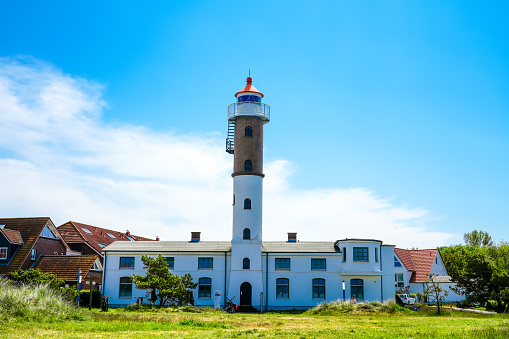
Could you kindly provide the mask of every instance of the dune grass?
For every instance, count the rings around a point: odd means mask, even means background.
[[[58,291],[46,285],[18,285],[14,284],[8,280],[0,278],[0,320],[4,322],[11,321],[50,322],[68,320],[80,320],[87,316],[86,312],[77,308],[70,302]]]
[[[5,321],[0,322],[0,338],[7,338],[132,338],[322,338],[440,338],[444,337],[453,338],[509,338],[509,315],[492,315],[443,312],[442,316],[437,316],[435,312],[414,312],[400,309],[390,304],[369,303],[354,305],[350,310],[348,305],[322,305],[305,312],[284,313],[270,312],[263,314],[228,314],[224,312],[205,308],[186,307],[182,308],[132,307],[128,309],[111,309],[106,314],[94,308],[86,318],[73,320],[49,322]]]

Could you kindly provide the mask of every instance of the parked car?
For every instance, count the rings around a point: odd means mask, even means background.
[[[411,294],[397,294],[397,295],[400,299],[403,304],[406,304],[411,305],[415,304],[416,300],[416,299],[411,296]]]

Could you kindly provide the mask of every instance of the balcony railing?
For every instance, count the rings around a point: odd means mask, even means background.
[[[270,119],[270,106],[263,103],[233,103],[228,106],[228,120],[235,119],[236,116],[253,116],[261,118],[264,122],[268,122]]]

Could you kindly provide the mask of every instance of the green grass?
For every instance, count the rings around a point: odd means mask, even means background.
[[[188,308],[145,308],[141,310],[129,311],[121,308],[104,313],[93,310],[88,317],[78,320],[46,322],[4,321],[0,324],[0,338],[7,338],[157,338],[307,338],[336,338],[340,337],[353,338],[463,338],[467,337],[478,338],[509,338],[509,315],[484,315],[444,312],[440,317],[433,312],[414,312],[397,310],[393,312],[373,311],[373,309],[362,311],[362,306],[354,312],[333,312],[328,315],[323,312],[281,313],[251,314],[228,314],[218,310]]]

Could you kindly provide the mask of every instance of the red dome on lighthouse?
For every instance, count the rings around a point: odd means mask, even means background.
[[[265,96],[255,88],[252,84],[252,77],[248,76],[247,79],[247,83],[245,87],[241,90],[235,94],[235,98],[236,97],[240,94],[245,93],[255,93],[261,95],[262,98]]]

